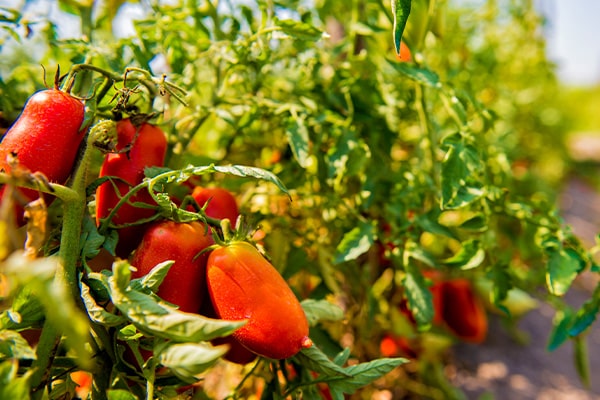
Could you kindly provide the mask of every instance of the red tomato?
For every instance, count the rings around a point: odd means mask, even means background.
[[[91,373],[84,371],[75,371],[70,374],[72,381],[78,385],[75,389],[75,392],[78,398],[82,399],[86,399],[91,391],[93,382],[93,377]]]
[[[0,171],[12,172],[6,158],[11,154],[16,154],[19,164],[33,172],[41,172],[50,182],[64,184],[68,178],[73,168],[79,147],[84,137],[83,133],[80,129],[83,121],[85,108],[83,102],[58,89],[50,89],[37,92],[29,98],[21,114],[13,125],[5,134],[0,144]],[[35,190],[21,189],[22,194],[29,200],[33,200],[38,196]],[[4,195],[5,187],[0,187],[0,202]],[[19,210],[19,223],[22,224],[22,210]]]
[[[382,356],[387,357],[396,357],[401,356],[413,358],[417,358],[417,354],[415,350],[413,345],[410,340],[404,337],[390,334],[385,334],[380,343],[380,352]]]
[[[226,336],[228,337],[217,338],[210,341],[214,345],[228,344],[229,349],[223,358],[229,361],[240,365],[244,365],[254,361],[257,357],[257,355],[246,348],[233,336]],[[210,298],[208,298],[203,301],[201,314],[211,318],[219,318],[211,302]]]
[[[204,213],[210,217],[220,219],[229,219],[232,225],[235,225],[239,212],[236,200],[230,192],[222,188],[207,188],[198,186],[193,189],[192,196],[197,203],[202,207],[208,202]]]
[[[138,127],[133,125],[130,119],[125,119],[117,122],[118,143],[115,149],[122,150],[133,143],[129,152],[107,154],[101,167],[99,176],[117,176],[129,184],[120,181],[106,182],[99,186],[96,192],[96,216],[97,224],[100,225],[102,219],[107,217],[113,208],[119,201],[119,196],[123,196],[129,191],[130,187],[141,183],[144,177],[144,168],[152,166],[163,166],[167,144],[166,136],[161,129],[145,122]],[[124,228],[118,230],[119,236],[116,253],[120,258],[127,258],[131,251],[136,248],[147,225],[138,225]],[[141,219],[153,216],[154,210],[136,207],[125,203],[117,212],[112,221],[115,224],[133,223]],[[155,203],[147,191],[142,190],[130,198],[130,202],[141,202],[149,204]],[[139,127],[139,135],[135,138],[137,128]],[[118,194],[114,189],[115,185],[118,189]]]
[[[272,359],[283,359],[293,356],[303,348],[310,347],[313,343],[308,337],[308,320],[297,298],[277,270],[251,244],[244,242],[235,242],[218,248],[210,253],[207,266],[207,277],[208,289],[212,303],[218,316],[227,320],[248,320],[247,324],[234,332],[233,336],[254,353]]]
[[[449,329],[460,339],[467,342],[480,343],[485,340],[487,333],[487,317],[484,306],[481,301],[474,292],[469,281],[465,279],[454,279],[445,282],[443,292],[443,319]]]
[[[157,295],[163,299],[178,306],[180,311],[199,314],[206,289],[206,265],[208,254],[206,253],[196,257],[201,251],[214,243],[204,224],[198,222],[178,223],[171,221],[163,221],[151,225],[144,234],[141,242],[134,254],[131,264],[138,269],[131,276],[135,278],[145,275],[159,263],[172,259],[174,263],[160,286]]]

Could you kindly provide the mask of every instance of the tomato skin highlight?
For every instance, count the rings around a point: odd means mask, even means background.
[[[235,225],[239,212],[235,197],[230,192],[225,189],[216,187],[209,188],[197,186],[193,190],[191,195],[198,204],[202,207],[208,202],[204,213],[210,217],[220,219],[229,219],[232,225]]]
[[[144,168],[154,166],[163,166],[166,154],[167,142],[165,134],[159,127],[146,123],[140,124],[138,137],[135,138],[137,128],[132,123],[130,119],[124,119],[117,123],[118,144],[115,149],[122,150],[135,141],[128,152],[106,154],[98,176],[117,176],[125,181],[104,182],[96,191],[96,220],[98,227],[102,219],[107,217],[115,205],[119,202],[119,195],[124,196],[131,187],[124,182],[128,182],[132,187],[142,182],[144,178]],[[115,253],[122,258],[126,258],[138,245],[147,225],[138,225],[118,229],[119,239]],[[123,204],[112,219],[113,224],[121,224],[132,223],[144,218],[152,217],[154,210],[136,207],[128,204]],[[141,190],[130,198],[130,202],[141,202],[149,204],[156,204],[146,190]],[[118,189],[119,194],[114,190],[113,183]]]
[[[34,93],[27,101],[22,112],[15,122],[6,132],[0,143],[0,172],[12,172],[6,158],[12,153],[16,154],[19,164],[33,172],[41,172],[50,182],[62,184],[66,182],[74,166],[79,148],[84,136],[81,127],[84,119],[85,107],[82,101],[73,97],[69,94],[57,89],[48,89]],[[30,200],[37,198],[37,191],[28,189],[19,189],[24,196]],[[0,202],[5,192],[5,186],[1,186],[0,191]],[[22,225],[22,217],[18,222]],[[21,211],[18,216],[23,216]]]
[[[209,256],[207,267],[207,284],[212,303],[219,317],[228,320],[249,320],[246,324],[234,332],[233,336],[247,348],[258,355],[273,359],[283,359],[293,356],[303,348],[310,347],[313,343],[308,337],[309,328],[306,316],[297,298],[278,271],[251,245],[245,242],[235,242],[213,250]]]
[[[163,299],[178,306],[180,311],[195,313],[200,313],[206,287],[206,265],[208,252],[196,257],[201,251],[214,243],[209,230],[207,231],[205,225],[199,222],[181,223],[170,221],[162,221],[151,225],[144,234],[141,242],[133,256],[131,263],[137,270],[132,273],[132,278],[138,278],[146,274],[159,263],[172,259],[174,262],[156,294]]]

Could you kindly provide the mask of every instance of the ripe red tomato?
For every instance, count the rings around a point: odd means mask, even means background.
[[[80,129],[83,121],[85,108],[83,102],[58,89],[49,89],[37,92],[29,98],[22,112],[16,121],[5,134],[0,144],[0,171],[12,172],[6,158],[11,154],[16,154],[19,164],[34,172],[41,172],[51,183],[65,183],[73,168],[79,147],[84,137],[83,133]],[[38,196],[35,190],[21,189],[21,193],[30,201]],[[0,202],[5,192],[5,187],[0,187]],[[18,219],[21,224],[23,219]],[[21,211],[18,217],[22,217]]]
[[[207,266],[207,283],[211,300],[218,317],[228,320],[248,320],[247,324],[234,332],[233,336],[254,353],[272,359],[283,359],[293,356],[303,348],[310,347],[313,343],[308,337],[308,320],[297,298],[277,270],[251,244],[244,242],[235,242],[218,248],[210,253]]]
[[[210,217],[220,219],[229,219],[234,226],[239,214],[239,212],[236,200],[230,192],[225,189],[216,187],[208,188],[198,186],[192,191],[192,196],[197,203],[202,207],[208,202],[204,213]]]
[[[106,154],[99,176],[117,176],[125,181],[106,182],[99,186],[96,192],[96,221],[99,226],[102,219],[107,217],[115,205],[119,202],[119,198],[127,193],[131,187],[141,183],[144,177],[144,168],[152,166],[163,166],[166,152],[167,142],[164,132],[156,126],[145,123],[136,128],[129,118],[117,122],[118,143],[115,149],[122,150],[133,143],[128,152]],[[118,229],[119,237],[116,253],[120,258],[126,258],[139,243],[147,225],[137,225]],[[154,210],[136,207],[125,203],[117,212],[112,221],[115,224],[133,223],[141,219],[152,216]],[[130,202],[141,202],[149,204],[155,203],[147,191],[142,190],[130,198]],[[135,138],[137,128],[139,127],[139,135]],[[118,193],[114,190],[115,185],[118,189]]]
[[[214,345],[221,345],[225,344],[229,346],[229,349],[223,358],[231,362],[241,365],[245,365],[253,361],[257,358],[257,355],[246,348],[234,337],[230,335],[226,337],[216,338],[210,341]],[[207,298],[203,301],[201,314],[210,318],[218,318],[218,316],[207,293]]]
[[[481,301],[474,292],[469,281],[465,279],[455,279],[444,282],[443,297],[443,319],[448,328],[460,339],[467,342],[480,343],[484,341],[487,334],[487,317],[484,306]]]
[[[158,290],[158,296],[165,300],[178,306],[180,311],[199,314],[206,289],[206,265],[208,254],[206,253],[196,257],[201,251],[213,244],[213,239],[204,224],[198,222],[178,223],[171,221],[163,221],[151,225],[144,234],[141,242],[134,254],[131,263],[137,270],[131,276],[135,278],[145,275],[159,263],[169,260],[175,261]]]

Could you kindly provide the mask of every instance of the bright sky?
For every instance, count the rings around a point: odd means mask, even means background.
[[[541,11],[549,16],[550,22],[548,33],[548,49],[550,56],[559,66],[559,77],[566,83],[579,85],[586,84],[600,83],[600,0],[539,0]]]
[[[541,12],[548,17],[549,23],[545,30],[548,38],[548,50],[550,58],[557,63],[559,77],[565,83],[575,85],[587,85],[600,84],[600,0],[534,0]],[[55,1],[29,0],[29,7],[42,12],[43,8],[55,15],[57,9]],[[18,7],[24,0],[0,0],[0,7]],[[486,0],[450,0],[451,3],[481,4]],[[126,3],[127,13],[120,13],[121,18],[124,14],[135,15],[137,8]],[[73,16],[75,27],[76,22]],[[64,16],[60,19],[65,20]]]

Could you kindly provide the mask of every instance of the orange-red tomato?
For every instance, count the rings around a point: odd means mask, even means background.
[[[235,197],[230,192],[223,188],[213,187],[210,188],[198,186],[194,188],[191,195],[201,208],[207,203],[205,213],[210,217],[220,219],[228,218],[233,226],[239,216],[239,212]]]
[[[293,356],[303,348],[310,347],[312,343],[308,336],[308,320],[297,298],[277,270],[251,244],[244,242],[234,242],[218,248],[210,253],[207,266],[207,279],[208,289],[214,309],[219,317],[228,320],[249,320],[246,324],[233,333],[233,336],[254,353],[272,359],[283,359]]]
[[[16,155],[19,164],[32,172],[42,173],[51,183],[65,183],[72,171],[79,147],[84,137],[81,127],[84,117],[85,108],[83,102],[67,93],[57,89],[50,89],[37,92],[29,98],[21,114],[13,125],[6,132],[0,143],[0,172],[11,172],[11,168],[7,160],[8,155]],[[19,189],[26,202],[37,198],[37,191],[28,189]],[[23,224],[23,209],[18,206],[17,217],[19,225]],[[5,193],[6,186],[0,184],[0,203]]]
[[[199,314],[206,289],[206,265],[208,254],[197,255],[213,243],[213,239],[204,224],[198,222],[180,223],[169,221],[163,221],[151,225],[144,234],[141,242],[136,250],[131,263],[138,270],[133,273],[131,277],[140,277],[146,274],[159,263],[169,260],[175,261],[158,290],[158,296],[165,300],[178,306],[181,311]]]
[[[444,282],[443,297],[443,320],[450,331],[463,341],[475,343],[480,343],[485,340],[487,333],[487,317],[484,306],[481,301],[474,292],[469,281],[465,279],[455,279]]]
[[[405,62],[411,62],[412,60],[412,54],[410,50],[406,44],[402,41],[400,45],[400,52],[396,54],[396,58],[398,61]]]

